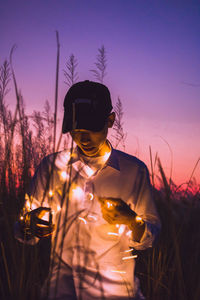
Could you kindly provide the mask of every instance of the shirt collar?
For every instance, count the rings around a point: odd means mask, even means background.
[[[68,164],[72,164],[78,161],[79,160],[80,160],[79,154],[77,146],[73,148],[71,152],[70,158],[68,162]]]
[[[116,169],[116,170],[120,171],[119,160],[118,162],[117,151],[114,149],[113,148],[111,145],[111,154],[107,162],[107,166],[109,166]]]
[[[112,146],[109,141],[109,143],[111,147],[111,154],[107,162],[106,161],[106,165],[111,167],[119,171],[120,171],[119,160],[118,162],[117,152]],[[80,160],[80,156],[77,146],[74,148],[73,148],[70,160],[69,159],[68,164],[72,164]]]

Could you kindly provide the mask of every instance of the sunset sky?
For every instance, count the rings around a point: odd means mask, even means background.
[[[188,181],[195,165],[200,156],[200,2],[191,0],[150,1],[145,0],[13,0],[0,0],[0,65],[9,55],[10,49],[14,44],[18,45],[13,58],[18,85],[22,92],[26,105],[26,110],[30,113],[34,110],[41,110],[47,98],[54,108],[56,53],[56,41],[55,30],[59,31],[61,51],[59,82],[59,118],[62,119],[63,109],[63,99],[68,87],[64,82],[63,70],[67,59],[73,52],[78,62],[79,80],[96,80],[89,70],[93,68],[97,53],[97,49],[104,45],[106,50],[107,60],[107,75],[104,82],[110,89],[114,104],[119,96],[123,104],[124,114],[124,129],[127,133],[126,146],[126,152],[137,156],[149,166],[149,145],[154,156],[158,153],[167,175],[170,174],[171,162],[173,158],[172,178],[178,185]],[[16,104],[12,85],[11,90],[6,99],[11,108]],[[200,164],[194,174],[200,184]]]

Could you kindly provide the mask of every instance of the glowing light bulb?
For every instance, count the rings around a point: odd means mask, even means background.
[[[84,193],[82,189],[78,186],[72,189],[73,197],[79,198],[84,196]]]
[[[62,180],[67,180],[68,176],[66,171],[62,171],[60,174]]]
[[[114,206],[111,202],[107,201],[106,203],[107,209],[111,210],[115,207]]]
[[[136,222],[140,224],[141,225],[145,224],[144,223],[143,219],[139,216],[136,216],[135,218]]]
[[[49,196],[52,197],[54,193],[53,192],[51,189],[49,192]]]
[[[57,211],[59,212],[61,209],[60,205],[57,205]]]
[[[20,220],[23,220],[25,218],[22,216],[20,216]]]
[[[120,225],[118,224],[116,224],[116,228],[119,228]]]

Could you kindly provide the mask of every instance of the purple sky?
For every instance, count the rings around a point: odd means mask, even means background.
[[[78,61],[79,80],[95,79],[89,70],[93,67],[98,48],[104,45],[107,52],[108,65],[105,83],[110,89],[114,104],[119,96],[122,100],[124,111],[124,128],[127,133],[126,152],[137,155],[149,165],[149,144],[152,148],[153,156],[157,151],[169,176],[171,155],[167,143],[170,145],[173,155],[173,178],[178,184],[187,181],[197,160],[200,156],[200,37],[200,1],[185,1],[107,0],[75,0],[71,1],[65,0],[29,0],[0,1],[0,64],[9,56],[9,52],[13,44],[17,44],[17,49],[14,54],[14,65],[18,83],[25,100],[27,111],[31,112],[42,108],[44,102],[48,98],[53,108],[55,79],[56,47],[55,30],[59,30],[61,49],[60,73],[59,82],[59,104],[60,118],[62,118],[62,103],[67,87],[64,83],[63,71],[64,65],[70,54],[74,54]],[[16,102],[12,90],[7,97],[8,102],[11,106]],[[200,183],[200,167],[197,167],[195,176]]]

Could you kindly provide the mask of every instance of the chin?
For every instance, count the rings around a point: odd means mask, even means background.
[[[87,152],[83,150],[82,151],[83,154],[87,156],[92,156],[90,157],[95,156],[98,154],[98,150],[97,149],[93,149],[95,150],[87,151]]]
[[[84,155],[91,157],[95,156],[99,153],[97,152],[86,152],[88,153],[84,152],[83,151]]]

